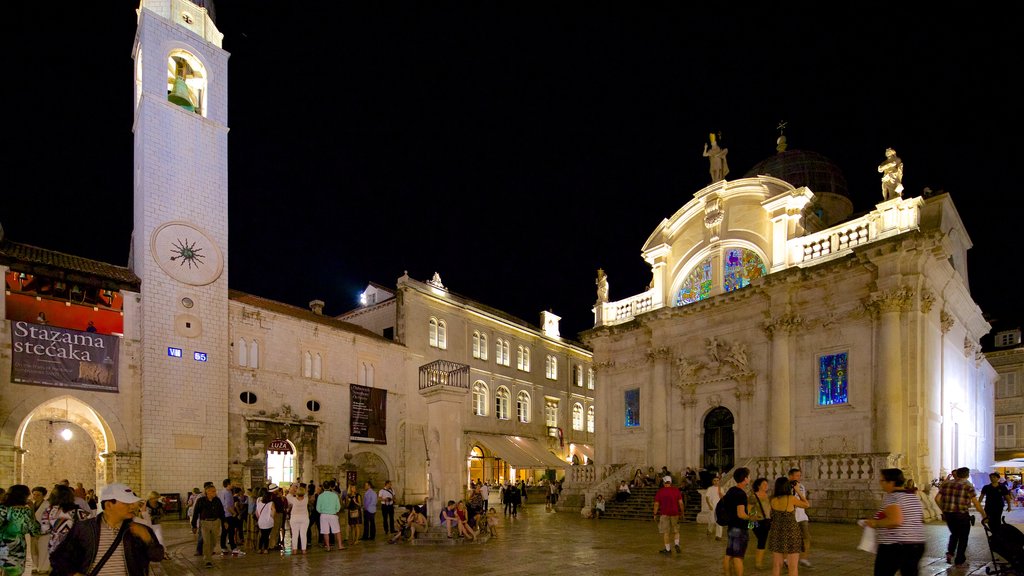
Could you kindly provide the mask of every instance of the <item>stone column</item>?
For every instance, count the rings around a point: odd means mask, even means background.
[[[933,310],[934,299],[930,292],[923,293],[920,301],[922,326],[923,330],[921,387],[917,438],[918,456],[915,464],[919,468],[913,471],[922,486],[931,479],[937,477],[939,462],[941,439],[942,336],[945,332],[942,321],[946,315]]]
[[[21,483],[21,480],[24,449],[12,444],[0,445],[0,485],[7,487],[12,485]]]
[[[769,385],[770,393],[768,427],[769,440],[768,445],[771,456],[790,456],[794,454],[792,432],[792,389],[793,385],[790,367],[791,333],[801,325],[802,319],[788,312],[778,317],[772,319],[764,325],[764,329],[771,343],[771,368],[769,374]]]
[[[647,454],[649,464],[657,468],[662,465],[669,465],[668,426],[668,413],[670,409],[668,398],[668,390],[671,365],[669,350],[665,348],[660,348],[649,352],[651,393],[648,412],[650,420],[650,430]]]
[[[875,296],[872,302],[878,317],[878,338],[874,396],[876,432],[875,443],[877,452],[904,453],[902,423],[906,403],[902,378],[902,351],[900,322],[901,314],[913,293],[908,288],[899,288]]]
[[[463,449],[463,427],[462,422],[463,406],[468,389],[444,385],[436,385],[420,390],[420,394],[424,397],[427,404],[428,427],[429,465],[428,472],[431,484],[428,488],[430,500],[429,510],[437,511],[449,500],[459,500],[464,498],[462,487],[466,473],[466,455]]]

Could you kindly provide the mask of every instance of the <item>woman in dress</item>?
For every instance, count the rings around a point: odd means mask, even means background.
[[[456,505],[456,515],[458,519],[458,529],[460,535],[471,540],[475,539],[476,532],[470,525],[468,521],[468,512],[464,501],[460,500]]]
[[[900,469],[893,468],[881,470],[880,485],[885,494],[882,501],[882,508],[870,519],[862,519],[858,523],[878,530],[877,535],[878,546],[874,568],[874,576],[893,576],[898,572],[903,576],[917,576],[919,563],[925,548],[925,535],[923,521],[923,508],[917,495],[905,489],[905,477]]]
[[[293,554],[306,554],[308,546],[307,533],[310,521],[306,486],[299,485],[294,496],[290,494],[286,497],[289,507],[289,521],[292,537],[292,546]]]
[[[259,554],[267,554],[269,549],[270,534],[274,526],[274,519],[276,512],[274,504],[273,491],[267,490],[256,504],[255,511],[256,522],[260,532],[257,547]]]
[[[788,576],[797,576],[799,556],[804,550],[802,532],[796,520],[795,513],[796,508],[808,508],[808,501],[798,494],[793,495],[793,487],[789,479],[785,477],[779,477],[776,481],[770,503],[771,524],[767,541],[767,549],[773,553],[773,563],[772,572],[773,576],[780,576],[784,561],[788,566]]]
[[[346,500],[344,504],[348,521],[347,538],[349,544],[354,545],[360,543],[361,531],[362,503],[356,485],[350,484],[347,491]]]
[[[720,479],[717,475],[712,478],[712,485],[708,487],[705,493],[705,502],[708,504],[710,512],[706,533],[709,538],[714,530],[716,540],[721,540],[723,535],[723,527],[717,524],[715,516],[715,509],[719,501],[725,495],[720,486]]]
[[[763,569],[763,561],[771,519],[771,513],[770,500],[768,494],[768,478],[756,478],[752,485],[752,491],[748,498],[747,512],[750,520],[756,522],[753,532],[756,537],[757,545],[755,559],[755,565],[758,570]]]
[[[24,571],[26,560],[26,535],[37,536],[41,534],[40,524],[36,519],[29,503],[30,489],[27,485],[16,484],[10,487],[0,508],[0,548],[6,549],[7,553],[6,557],[0,558],[0,572],[5,576],[20,576]]]

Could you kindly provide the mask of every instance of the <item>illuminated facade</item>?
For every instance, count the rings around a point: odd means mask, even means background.
[[[620,301],[600,302],[595,306],[595,327],[581,336],[592,348],[601,386],[597,390],[597,463],[613,464],[593,490],[608,491],[636,467],[668,465],[673,472],[692,466],[724,471],[742,465],[769,479],[798,464],[809,487],[835,491],[815,499],[845,504],[851,489],[873,489],[880,467],[899,466],[921,486],[961,465],[987,472],[993,450],[993,396],[995,372],[980,351],[979,339],[991,329],[969,294],[966,252],[972,245],[949,196],[896,198],[881,203],[864,216],[848,220],[850,202],[829,188],[822,194],[804,184],[755,172],[735,181],[718,181],[695,193],[693,199],[656,227],[641,252],[653,271],[648,290]],[[816,506],[819,517],[840,520],[855,512]],[[817,157],[810,157],[816,166],[827,166]]]

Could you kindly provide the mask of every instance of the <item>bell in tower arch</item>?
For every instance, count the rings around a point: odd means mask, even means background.
[[[179,76],[175,77],[172,90],[168,95],[168,101],[184,108],[195,113],[195,105],[193,101],[188,87],[183,77]]]

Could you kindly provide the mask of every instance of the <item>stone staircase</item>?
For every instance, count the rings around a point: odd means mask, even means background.
[[[652,487],[630,489],[632,493],[629,499],[624,502],[616,502],[613,495],[606,498],[606,512],[603,518],[615,519],[649,521],[653,521],[653,501],[658,488]],[[701,507],[702,498],[700,492],[693,490],[684,491],[684,509],[682,522],[695,522]]]

